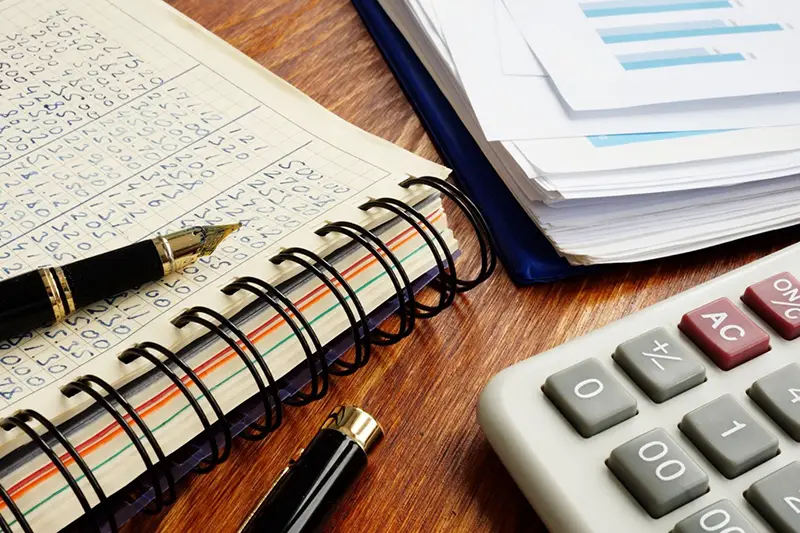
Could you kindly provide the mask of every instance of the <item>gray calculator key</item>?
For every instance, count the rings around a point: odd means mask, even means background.
[[[778,439],[757,422],[731,395],[727,394],[685,415],[679,425],[680,429],[725,477],[732,479],[776,456],[779,451]]]
[[[754,419],[729,393],[684,416],[679,425],[680,429],[692,442],[725,477],[732,479],[748,471],[778,455],[778,439]]]
[[[800,364],[793,363],[755,382],[747,393],[759,406],[771,418],[789,435],[796,441],[800,442]]]
[[[685,348],[663,327],[659,327],[625,342],[617,347],[613,358],[642,390],[656,403],[661,403],[690,389],[704,382],[706,375],[705,368],[700,362],[697,356]]]
[[[672,533],[709,533],[713,532],[726,533],[758,533],[758,531],[729,500],[722,500],[688,517],[677,524]]]
[[[777,533],[800,533],[800,463],[793,462],[770,475],[754,483],[745,493],[745,497],[750,503]]]
[[[547,378],[543,387],[544,393],[582,436],[588,438],[637,414],[637,401],[614,379],[597,359],[589,358]]]
[[[708,477],[700,468],[663,429],[655,429],[632,440],[613,450],[607,462],[607,466],[653,518],[659,518],[706,493],[709,485]]]

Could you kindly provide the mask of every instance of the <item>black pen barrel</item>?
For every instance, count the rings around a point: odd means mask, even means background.
[[[298,459],[279,480],[240,533],[307,533],[319,531],[340,496],[358,476],[367,464],[367,455],[363,448],[353,439],[336,430],[324,429],[318,433]]]
[[[63,270],[72,292],[75,308],[81,308],[124,291],[159,279],[164,276],[163,266],[157,249],[153,241],[147,240],[64,266]]]
[[[0,340],[4,340],[27,332],[38,327],[53,323],[55,315],[42,275],[41,271],[34,271],[0,282]]]
[[[146,241],[92,257],[61,267],[50,267],[31,272],[0,282],[0,340],[5,340],[60,321],[77,309],[137,286],[160,279],[165,273],[160,255],[153,241]]]

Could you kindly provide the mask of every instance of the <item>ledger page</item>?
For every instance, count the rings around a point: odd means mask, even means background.
[[[69,317],[65,323],[0,342],[0,416],[24,406],[37,409],[53,418],[76,404],[63,398],[56,388],[80,373],[94,372],[113,382],[121,371],[114,355],[138,341],[149,339],[180,345],[182,332],[170,327],[167,320],[189,305],[219,303],[219,284],[237,275],[271,276],[266,255],[292,244],[319,250],[322,242],[312,233],[324,220],[345,218],[362,222],[369,217],[355,207],[369,197],[409,195],[396,184],[409,174],[445,177],[447,170],[351,126],[160,0],[0,0],[0,280],[40,267],[70,262],[187,226],[242,222],[245,227],[224,242],[214,255],[160,281],[99,302]]]

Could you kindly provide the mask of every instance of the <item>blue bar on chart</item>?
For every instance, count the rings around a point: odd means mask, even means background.
[[[587,18],[640,14],[657,13],[725,8],[734,7],[730,0],[601,0],[588,2],[579,2],[579,6]]]
[[[730,131],[735,131],[728,129],[719,129],[715,130],[695,130],[668,132],[659,132],[639,133],[625,134],[595,135],[586,137],[593,146],[599,148],[612,147],[638,143],[649,142],[671,139],[713,134]]]
[[[611,44],[668,39],[728,35],[752,33],[783,31],[782,25],[777,23],[771,23],[736,25],[726,21],[718,19],[714,20],[704,20],[617,27],[606,28],[597,30],[604,43]]]
[[[739,53],[720,53],[712,52],[704,48],[690,48],[692,49],[670,50],[616,55],[617,59],[626,71],[662,68],[698,64],[725,63],[746,60],[745,56]]]

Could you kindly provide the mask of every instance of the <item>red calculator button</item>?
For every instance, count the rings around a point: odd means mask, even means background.
[[[722,370],[729,370],[768,351],[770,347],[769,335],[751,320],[728,298],[721,298],[683,315],[679,328],[713,360]]]
[[[777,331],[784,338],[790,340],[800,336],[800,283],[794,276],[787,272],[783,272],[753,285],[747,288],[741,299]]]

